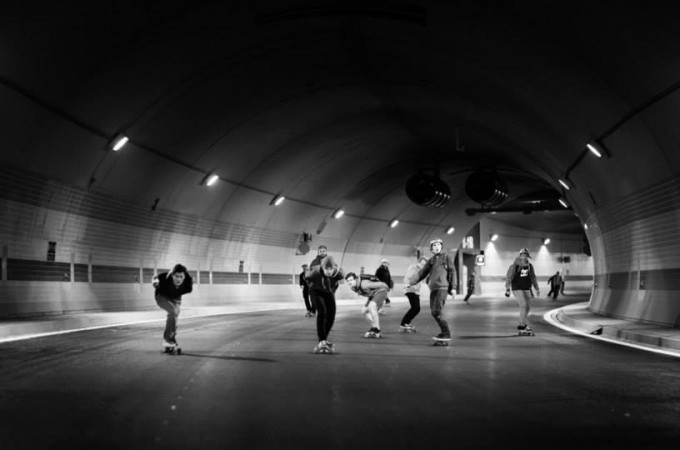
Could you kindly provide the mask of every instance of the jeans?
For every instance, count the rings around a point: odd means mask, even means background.
[[[159,307],[167,312],[167,316],[165,328],[163,336],[164,340],[168,342],[172,342],[175,340],[177,331],[177,323],[180,310],[181,301],[175,299],[171,299],[161,294],[154,296]]]
[[[420,296],[417,294],[412,292],[408,292],[405,294],[408,300],[410,305],[410,309],[405,314],[401,321],[401,325],[411,324],[412,320],[419,314],[420,310]]]
[[[333,293],[322,291],[316,291],[311,293],[311,296],[316,307],[317,313],[316,320],[318,341],[327,340],[329,334],[334,323],[336,312],[336,306],[335,297]]]
[[[518,303],[519,307],[519,325],[524,326],[528,325],[528,321],[527,321],[530,309],[530,300],[532,296],[530,290],[512,290],[513,293]]]
[[[448,324],[442,317],[442,310],[444,306],[447,296],[447,290],[435,290],[430,292],[430,302],[431,314],[439,326],[443,335],[450,337],[450,330]]]

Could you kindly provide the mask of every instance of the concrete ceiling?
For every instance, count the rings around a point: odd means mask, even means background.
[[[508,204],[521,207],[522,199],[547,190],[568,198],[575,211],[496,214],[493,219],[542,230],[581,233],[580,224],[594,209],[629,188],[624,180],[593,176],[595,159],[583,154],[585,142],[598,138],[633,110],[672,85],[680,68],[677,8],[663,2],[449,2],[323,1],[281,1],[272,3],[192,2],[183,4],[131,2],[54,3],[36,8],[26,1],[9,8],[0,19],[0,95],[3,139],[2,162],[138,204],[151,205],[212,220],[294,231],[315,230],[339,206],[357,220],[332,232],[350,238],[360,223],[367,224],[367,236],[380,239],[383,228],[374,224],[397,218],[413,227],[392,239],[408,244],[416,226],[423,234],[454,223],[463,234],[481,215],[468,216],[464,210],[481,206],[466,196],[464,183],[476,169],[494,169],[509,187]],[[444,209],[426,208],[410,203],[404,190],[407,179],[420,172],[438,173],[450,188],[453,196]],[[673,148],[678,136],[664,127],[674,116],[665,114],[647,128],[661,148]],[[120,132],[132,140],[121,152],[111,152],[108,144]],[[580,190],[567,194],[556,181],[568,174]],[[287,196],[286,210],[268,206],[275,193]],[[208,173],[219,173],[221,182],[209,189],[201,185]]]

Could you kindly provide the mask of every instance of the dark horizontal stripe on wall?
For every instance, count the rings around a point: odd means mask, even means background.
[[[292,284],[293,280],[293,276],[284,274],[274,274],[262,273],[262,284],[266,285],[287,284]]]
[[[213,284],[248,284],[248,273],[230,272],[213,272]],[[257,278],[257,274],[254,274],[252,277]]]
[[[111,266],[102,266],[92,265],[92,281],[96,283],[98,282],[117,283],[139,283],[140,269],[138,268],[123,267]]]
[[[71,267],[70,263],[47,261],[42,261],[15,259],[7,259],[7,280],[20,281],[70,281],[71,273]]]
[[[195,216],[178,213],[160,208],[152,211],[149,205],[141,205],[124,202],[115,197],[77,186],[64,184],[40,175],[17,168],[0,165],[0,198],[16,202],[118,224],[141,227],[157,231],[185,234],[198,237],[236,242],[244,242],[288,248],[296,248],[300,236],[295,233],[265,229],[216,221],[207,221]]]
[[[596,287],[601,288],[607,288],[615,290],[655,290],[680,291],[680,267],[673,269],[668,269],[648,270],[628,272],[619,272],[607,274],[597,274],[595,278]]]
[[[648,290],[680,290],[680,268],[674,269],[666,269],[651,271],[640,271],[640,288]]]

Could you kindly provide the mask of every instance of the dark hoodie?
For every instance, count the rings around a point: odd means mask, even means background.
[[[344,279],[343,271],[327,256],[322,260],[321,265],[316,265],[307,271],[305,278],[309,284],[310,292],[327,292],[333,294],[336,292],[340,281]],[[326,261],[330,261],[333,266],[333,274],[329,277],[324,274],[323,267],[326,266]]]
[[[193,280],[189,273],[185,273],[185,278],[182,284],[178,287],[175,286],[173,280],[171,272],[166,272],[158,274],[158,285],[155,291],[155,295],[162,295],[177,302],[181,302],[181,295],[192,292]]]

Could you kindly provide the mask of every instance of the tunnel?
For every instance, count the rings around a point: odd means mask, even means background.
[[[522,247],[530,251],[542,290],[551,274],[562,272],[567,290],[584,297],[589,312],[602,318],[677,329],[680,322],[680,191],[677,113],[680,104],[678,6],[661,2],[547,2],[291,1],[272,2],[58,2],[35,7],[29,1],[7,6],[0,19],[0,244],[1,248],[0,321],[56,317],[67,314],[154,311],[152,278],[181,262],[195,281],[186,302],[196,306],[252,305],[271,302],[301,305],[298,275],[324,245],[344,272],[373,273],[385,258],[400,289],[407,269],[420,255],[430,257],[430,241],[440,238],[456,264],[455,295],[464,295],[470,273],[476,273],[476,294],[502,297],[507,268]],[[446,190],[427,192],[436,208],[409,198],[406,185],[420,175]],[[357,299],[346,284],[340,284],[337,299]]]

